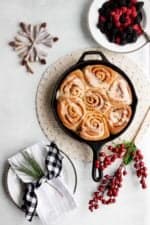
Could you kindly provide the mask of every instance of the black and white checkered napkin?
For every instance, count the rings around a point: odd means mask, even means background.
[[[49,143],[41,142],[30,146],[23,150],[23,152],[25,151],[32,155],[39,164],[45,173],[44,177],[39,180],[35,180],[31,177],[21,172],[13,166],[17,164],[22,164],[24,159],[22,156],[22,151],[16,154],[8,159],[9,163],[16,174],[22,181],[25,184],[26,188],[23,199],[23,208],[25,212],[27,220],[31,221],[34,215],[37,214],[44,225],[54,224],[52,222],[57,222],[59,218],[70,211],[76,208],[76,204],[74,198],[64,183],[63,177],[63,173],[59,176],[62,170],[62,156],[56,144],[53,142]]]
[[[32,221],[33,216],[35,215],[38,202],[37,196],[35,192],[36,189],[40,187],[43,183],[47,182],[47,180],[50,180],[59,176],[62,169],[62,158],[63,158],[57,146],[54,142],[51,142],[51,144],[47,146],[49,147],[49,148],[47,156],[45,160],[45,165],[47,170],[45,176],[41,178],[41,179],[34,183],[32,183],[26,184],[26,188],[25,193],[23,199],[23,205],[22,207],[26,214],[26,216],[27,220]]]

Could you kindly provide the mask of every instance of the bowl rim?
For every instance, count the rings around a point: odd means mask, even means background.
[[[148,42],[145,38],[145,42],[138,47],[133,48],[135,49],[125,51],[123,50],[117,50],[117,48],[120,48],[120,46],[116,45],[116,49],[112,49],[110,48],[112,47],[107,47],[106,45],[99,42],[98,39],[96,39],[91,29],[90,22],[91,17],[90,16],[91,11],[93,6],[94,6],[95,2],[99,1],[97,0],[93,0],[89,7],[88,13],[87,14],[87,18],[88,28],[92,37],[94,41],[105,49],[110,51],[113,52],[122,54],[131,53],[139,50],[143,48]],[[147,11],[146,8],[146,7],[144,7],[144,17],[146,18],[147,13],[145,12]],[[142,0],[144,1],[144,5],[145,6],[145,4],[147,4],[150,8],[150,3],[145,1],[146,0]],[[104,0],[103,1],[99,3],[102,5],[103,5],[104,1],[103,3]],[[147,22],[147,19],[146,20]]]

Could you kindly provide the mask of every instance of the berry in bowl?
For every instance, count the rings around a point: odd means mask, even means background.
[[[142,26],[141,28],[142,17],[143,19],[142,12],[144,2],[138,2],[135,0],[111,0],[113,1],[108,1],[102,5],[102,6],[99,10],[99,14],[97,27],[99,28],[102,33],[104,33],[110,42],[114,42],[120,45],[123,45],[129,43],[136,42],[138,37],[143,33]]]
[[[99,44],[108,49],[113,51],[120,52],[128,52],[136,50],[140,48],[146,44],[147,40],[143,34],[143,29],[144,31],[149,27],[150,30],[150,24],[148,24],[150,18],[147,18],[148,14],[147,9],[150,7],[148,1],[128,0],[111,0],[107,1],[101,0],[94,0],[90,8],[88,18],[89,26],[91,33],[93,37]]]

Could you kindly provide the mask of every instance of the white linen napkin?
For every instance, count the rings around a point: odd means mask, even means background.
[[[76,208],[76,204],[72,194],[71,194],[66,185],[64,182],[63,175],[63,168],[62,170],[61,177],[50,180],[47,182],[42,184],[39,188],[35,190],[36,196],[37,194],[38,203],[36,211],[43,225],[48,225],[57,223],[59,217],[59,221],[63,216],[63,215],[70,211]],[[24,149],[23,151],[25,151],[32,155],[40,165],[44,172],[45,170],[45,159],[47,155],[48,147],[47,147],[45,142],[41,142],[36,144],[35,144]],[[24,163],[24,159],[22,155],[22,151],[9,158],[8,160],[10,165],[16,174],[22,182],[27,183],[33,182],[34,180],[33,178],[21,172],[16,169],[16,165],[20,166],[20,164]]]

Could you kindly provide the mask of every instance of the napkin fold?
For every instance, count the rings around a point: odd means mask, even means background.
[[[75,209],[76,208],[76,204],[73,196],[65,183],[63,176],[63,168],[60,176],[51,180],[47,180],[47,181],[42,183],[35,191],[38,201],[36,212],[38,215],[43,225],[46,225],[55,224],[67,213],[71,210]],[[50,144],[45,142],[41,142],[36,144],[35,144],[26,148],[8,159],[9,164],[16,174],[21,181],[26,184],[30,183],[34,183],[35,181],[33,178],[18,170],[16,166],[21,166],[19,165],[25,164],[25,160],[22,154],[22,152],[26,152],[32,156],[34,157],[34,158],[45,172],[46,174],[45,159],[46,157],[49,149],[48,145]]]

